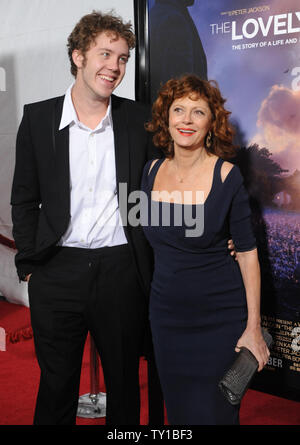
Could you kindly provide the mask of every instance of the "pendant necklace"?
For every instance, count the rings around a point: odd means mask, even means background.
[[[175,162],[175,166],[177,171],[177,175],[176,180],[180,183],[184,183],[187,178],[187,176],[183,176],[183,177],[179,174],[179,170],[177,165]],[[191,167],[189,173],[192,171],[194,166],[198,163],[198,158]]]

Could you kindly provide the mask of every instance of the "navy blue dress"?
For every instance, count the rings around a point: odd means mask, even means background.
[[[148,203],[142,205],[141,210],[144,232],[154,252],[155,265],[150,298],[150,320],[156,361],[165,401],[169,423],[173,425],[204,425],[239,424],[239,407],[230,405],[218,388],[218,382],[234,359],[235,355],[234,348],[246,325],[247,313],[245,290],[238,264],[230,254],[226,244],[232,236],[237,251],[247,251],[256,248],[256,243],[251,224],[251,213],[241,174],[237,166],[233,167],[222,184],[220,172],[223,161],[219,158],[215,165],[211,191],[203,205],[187,205],[153,201],[151,195],[155,177],[164,159],[158,160],[148,175],[152,161],[148,162],[144,169],[142,181],[142,191],[148,195]],[[186,212],[200,219],[204,212],[204,232],[196,236],[187,236],[187,229],[191,230],[191,219],[183,217]],[[170,211],[170,224],[166,223],[166,215]],[[178,215],[182,212],[182,223],[178,225]]]

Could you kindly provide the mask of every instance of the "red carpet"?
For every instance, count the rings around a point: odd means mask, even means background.
[[[38,390],[39,370],[35,357],[33,342],[31,335],[29,310],[24,307],[0,301],[0,327],[4,328],[7,334],[6,351],[0,353],[0,425],[31,425],[33,417],[35,398]],[[300,425],[300,407],[299,403],[260,392],[249,390],[244,398],[241,408],[241,425]],[[147,425],[147,392],[146,363],[142,358],[140,369],[141,401],[141,425]],[[80,394],[89,393],[90,387],[89,378],[89,342],[87,342],[83,362]],[[100,425],[105,423],[104,418],[96,419],[89,419],[77,418],[77,425]],[[100,391],[106,392],[101,378]]]

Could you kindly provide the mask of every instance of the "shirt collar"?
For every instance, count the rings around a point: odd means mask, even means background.
[[[61,119],[59,129],[60,130],[72,124],[78,125],[82,125],[79,120],[72,100],[71,92],[74,84],[72,84],[68,89],[65,94]],[[112,114],[111,97],[109,99],[109,104],[107,109],[106,114],[102,120],[99,124],[93,131],[97,130],[108,125],[113,126]]]

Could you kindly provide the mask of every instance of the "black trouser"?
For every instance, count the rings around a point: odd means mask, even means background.
[[[55,248],[55,253],[45,264],[41,264],[33,273],[29,282],[29,293],[31,316],[37,358],[41,369],[41,376],[34,421],[35,425],[75,424],[78,401],[82,358],[87,332],[90,331],[99,353],[103,370],[107,394],[106,423],[116,425],[139,424],[140,399],[139,394],[139,363],[146,320],[146,300],[138,283],[136,273],[128,245],[106,247],[101,249]]]

